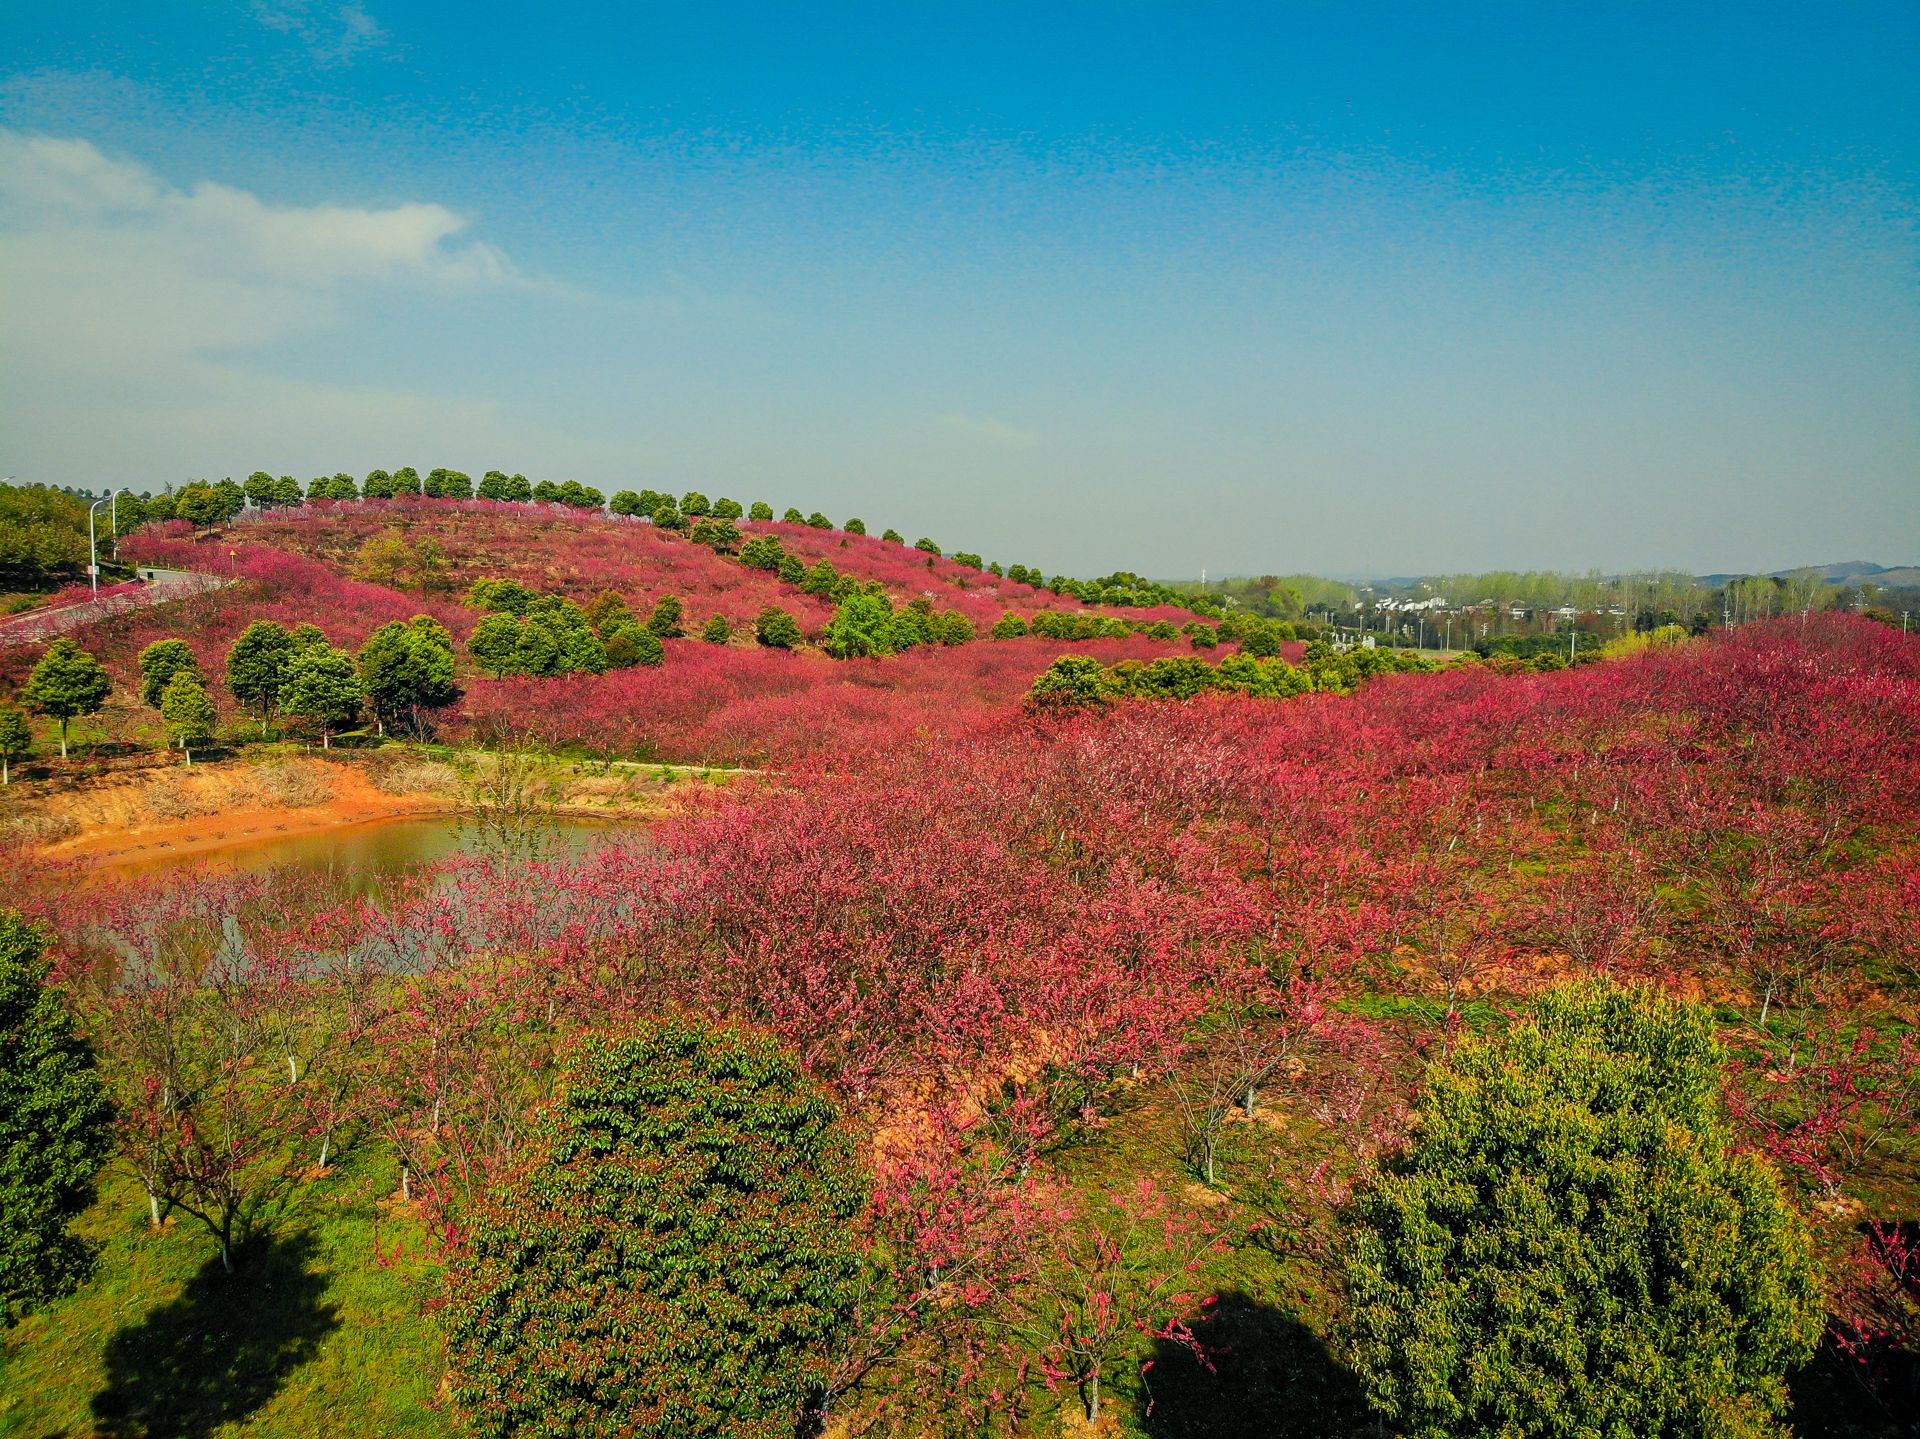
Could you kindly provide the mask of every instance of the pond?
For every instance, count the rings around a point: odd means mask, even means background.
[[[112,873],[123,876],[152,876],[198,869],[247,870],[286,866],[336,877],[341,894],[362,894],[379,887],[381,881],[454,855],[479,853],[499,849],[499,840],[458,816],[431,816],[377,821],[299,835],[269,838],[207,852],[151,856],[109,866]],[[631,832],[631,826],[596,819],[561,817],[546,821],[514,847],[525,854],[529,843],[538,858],[555,858],[588,851]]]

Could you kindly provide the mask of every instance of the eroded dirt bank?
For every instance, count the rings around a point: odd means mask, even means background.
[[[450,762],[403,749],[386,749],[369,754],[255,753],[187,766],[174,756],[44,783],[11,786],[0,798],[0,839],[23,843],[47,859],[102,865],[194,854],[396,819],[448,814],[471,808],[532,808],[567,815],[628,819],[656,812],[687,775],[658,767],[578,765],[556,760],[521,766],[512,758],[467,753]]]

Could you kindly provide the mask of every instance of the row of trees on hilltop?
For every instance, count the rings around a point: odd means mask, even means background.
[[[838,526],[822,512],[806,514],[791,506],[779,515],[765,500],[745,504],[724,496],[714,499],[697,490],[675,495],[649,488],[616,491],[609,501],[599,490],[573,482],[530,484],[523,475],[489,471],[477,485],[463,472],[436,468],[423,477],[409,466],[392,472],[375,469],[361,483],[345,473],[313,479],[303,490],[298,479],[257,471],[245,481],[192,482],[180,490],[143,500],[123,496],[115,520],[122,533],[144,522],[181,519],[206,530],[232,519],[248,508],[263,512],[291,508],[312,500],[388,499],[416,495],[437,498],[552,503],[646,520],[727,554],[739,552],[746,562],[785,573],[779,537],[767,535],[745,540],[737,522],[778,522],[863,536],[869,532],[864,521],[855,517]],[[1087,582],[1017,564],[1005,566],[964,550],[950,556],[955,563],[1086,604],[1119,607],[1175,606],[1218,616],[1219,606],[1123,570]],[[942,546],[924,536],[911,546],[931,559],[943,556]],[[880,539],[905,546],[901,533],[887,528]]]

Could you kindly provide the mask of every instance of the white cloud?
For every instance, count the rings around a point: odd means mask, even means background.
[[[1039,442],[1038,434],[990,416],[972,416],[956,413],[939,416],[939,423],[945,429],[988,444],[1008,448],[1028,448]]]
[[[267,353],[292,354],[299,341],[418,305],[454,301],[464,307],[490,297],[565,295],[561,287],[525,279],[499,251],[469,238],[469,220],[437,203],[411,203],[382,208],[277,205],[249,192],[212,181],[178,187],[139,164],[107,156],[87,141],[26,135],[0,127],[0,283],[6,298],[0,340],[0,468],[64,479],[110,470],[129,479],[179,479],[173,468],[252,445],[263,455],[283,453],[300,440],[391,443],[501,433],[502,426],[490,402],[383,390],[348,376],[330,384],[278,373]]]

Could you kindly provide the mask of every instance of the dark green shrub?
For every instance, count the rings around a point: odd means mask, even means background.
[[[547,1439],[726,1436],[730,1439],[791,1439],[823,1396],[831,1345],[852,1311],[858,1277],[852,1221],[863,1204],[863,1182],[833,1101],[770,1036],[672,1017],[584,1045],[567,1063],[557,1099],[538,1118],[529,1162],[484,1205],[452,1280],[447,1319],[454,1394],[481,1434]]]

